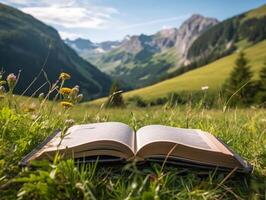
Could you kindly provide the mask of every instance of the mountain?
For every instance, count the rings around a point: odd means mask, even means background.
[[[174,28],[162,30],[152,35],[146,35],[142,34],[140,35],[128,36],[115,48],[103,54],[94,61],[95,65],[105,72],[129,87],[133,88],[145,86],[159,81],[161,77],[173,71],[182,65],[187,63],[187,53],[189,48],[199,35],[218,23],[216,19],[204,17],[200,15],[195,14],[185,21],[178,29]]]
[[[123,93],[123,97],[126,99],[136,96],[138,96],[150,102],[154,102],[165,97],[170,93],[175,92],[179,93],[188,94],[201,91],[201,87],[208,86],[209,92],[214,92],[218,91],[226,79],[229,77],[230,73],[234,67],[238,52],[234,52],[233,54],[226,56],[199,68],[188,72],[170,79],[142,88]],[[258,78],[259,71],[261,70],[264,65],[265,60],[266,56],[266,39],[256,44],[246,48],[244,51],[250,63],[251,68],[255,78]],[[95,104],[100,104],[107,99],[102,98],[91,102]]]
[[[250,47],[266,38],[266,4],[260,7],[225,20],[219,23],[214,19],[204,17],[200,15],[193,15],[187,20],[177,29],[173,29],[163,30],[153,35],[147,36],[143,35],[137,36],[133,36],[119,47],[103,55],[97,64],[104,71],[109,74],[114,78],[126,83],[133,88],[143,87],[184,73],[191,70],[205,65],[225,56],[229,55],[236,51]]]
[[[110,78],[88,62],[79,57],[76,52],[66,45],[61,39],[57,31],[53,28],[44,24],[33,17],[14,8],[1,4],[0,5],[0,66],[3,67],[5,74],[14,73],[18,74],[18,71],[21,70],[20,78],[15,91],[18,94],[22,94],[41,70],[43,68],[49,81],[53,83],[57,80],[60,73],[65,72],[71,74],[71,79],[65,83],[69,86],[79,85],[83,94],[87,98],[98,97],[107,94],[111,83]],[[25,95],[32,95],[41,85],[47,81],[45,76],[41,75],[27,91]],[[47,91],[48,83],[46,88],[39,91]]]
[[[228,19],[207,30],[197,38],[188,51],[188,59],[194,62],[207,63],[225,55],[229,54],[236,50],[254,45],[256,43],[266,39],[266,4],[260,7],[247,12]]]
[[[105,53],[106,53],[119,46],[120,46],[121,42],[119,41],[106,41],[99,43],[94,43],[87,39],[79,38],[78,38],[74,40],[65,39],[65,43],[72,48],[83,58],[89,61],[94,64],[99,57]]]
[[[124,97],[127,98],[135,96],[140,96],[145,99],[151,101],[164,97],[171,92],[189,92],[200,91],[202,86],[208,86],[210,91],[214,92],[220,89],[222,85],[229,75],[235,65],[235,60],[239,51],[244,51],[250,63],[251,69],[254,74],[254,78],[258,78],[258,73],[264,65],[266,54],[266,4],[260,7],[225,20],[211,27],[202,33],[189,47],[187,53],[187,59],[192,63],[191,57],[197,62],[182,67],[177,70],[178,74],[174,72],[171,73],[172,78],[160,82],[156,84],[124,93]],[[99,99],[94,102],[100,102],[104,99]]]
[[[215,25],[218,24],[218,20],[211,18],[204,17],[200,15],[193,15],[193,16],[183,23],[179,29],[177,36],[176,43],[175,45],[180,53],[183,60],[181,61],[183,62],[187,61],[187,56],[188,50],[195,40],[203,33]]]

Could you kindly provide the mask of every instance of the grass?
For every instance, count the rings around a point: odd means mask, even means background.
[[[48,102],[45,107],[41,107],[37,99],[18,98],[10,96],[11,108],[5,99],[0,101],[0,191],[2,199],[126,199],[261,199],[265,198],[266,152],[266,112],[262,109],[234,109],[223,112],[219,110],[206,110],[202,108],[193,108],[189,106],[177,107],[170,109],[165,109],[161,107],[153,107],[144,109],[136,108],[111,109],[99,110],[99,108],[86,105],[77,105],[70,109],[64,109],[55,103]],[[137,129],[148,124],[161,124],[178,127],[198,128],[208,131],[221,138],[254,166],[254,173],[250,176],[241,176],[235,173],[227,179],[228,172],[204,171],[167,166],[162,169],[160,164],[143,167],[134,165],[134,163],[114,167],[110,166],[100,166],[96,164],[76,166],[72,160],[63,161],[59,159],[53,163],[41,162],[35,163],[35,169],[22,168],[18,167],[18,163],[24,155],[30,151],[47,136],[57,129],[63,129],[66,125],[66,119],[74,119],[76,124],[109,121],[118,121],[123,122]],[[23,109],[34,101],[36,109],[30,111]]]
[[[61,95],[59,100],[72,101],[69,108],[63,107],[56,101],[46,101],[46,99],[15,96],[10,92],[5,92],[1,87],[0,94],[0,199],[36,199],[40,200],[59,199],[123,199],[127,200],[150,199],[218,199],[266,199],[266,110],[255,107],[243,109],[231,108],[223,111],[222,106],[215,109],[206,109],[201,105],[193,107],[190,104],[168,108],[164,106],[142,108],[130,107],[111,109],[103,109],[91,104],[76,104],[78,96],[78,88],[75,88],[77,92],[74,96],[70,88],[70,94]],[[254,172],[249,176],[240,175],[233,172],[222,172],[214,170],[209,171],[171,166],[155,163],[148,166],[138,166],[134,162],[123,165],[114,166],[110,165],[103,166],[96,163],[85,165],[76,165],[72,159],[64,160],[57,156],[53,162],[41,161],[33,163],[33,168],[26,167],[22,168],[18,166],[19,161],[55,130],[68,128],[72,123],[77,124],[115,121],[123,122],[135,129],[151,124],[159,124],[177,127],[202,129],[219,137],[244,158],[254,166]],[[208,85],[211,91],[219,88],[232,69],[237,54],[233,54],[201,68],[152,86],[126,93],[125,98],[140,94],[145,100],[164,96],[169,92],[186,90],[191,91],[200,90],[201,86]],[[252,47],[247,48],[246,52],[256,75],[265,60],[266,40]],[[56,91],[60,91],[63,86],[63,81],[52,87]],[[238,46],[248,46],[244,41]],[[172,59],[166,52],[165,58]]]
[[[244,19],[245,20],[253,18],[258,18],[262,17],[266,15],[266,5],[264,5],[258,8],[254,9],[247,13]]]
[[[215,91],[219,89],[224,82],[228,77],[234,66],[235,61],[237,56],[237,52],[233,54],[220,59],[200,68],[190,71],[184,74],[161,82],[147,87],[130,91],[123,94],[126,99],[133,96],[141,96],[143,99],[150,100],[165,96],[170,92],[191,91],[200,91],[202,86],[209,86],[209,90]],[[250,63],[256,79],[258,77],[258,73],[266,59],[266,41],[263,41],[255,45],[244,50],[248,59],[250,60]],[[102,103],[105,98],[100,98],[92,102],[94,103]]]
[[[167,93],[177,91],[191,91],[200,90],[202,86],[208,85],[210,90],[215,90],[220,87],[229,75],[234,66],[234,62],[237,56],[237,53],[218,60],[201,68],[197,69],[176,77],[159,83],[151,86],[135,90],[124,94],[126,98],[131,96],[138,95],[150,99],[166,95]],[[257,75],[263,64],[266,58],[266,40],[256,45],[245,50],[247,57],[250,61],[250,66],[251,64],[253,72]]]
[[[129,107],[107,109],[89,104],[78,104],[80,98],[79,87],[65,88],[64,84],[71,76],[67,74],[62,73],[47,95],[39,95],[39,98],[33,98],[13,95],[12,92],[17,83],[16,75],[9,75],[6,80],[0,80],[0,84],[10,89],[6,92],[1,85],[0,90],[0,199],[114,199],[205,199],[264,199],[266,194],[266,158],[266,113],[264,109],[255,107],[243,109],[231,108],[224,110],[222,105],[212,109],[206,109],[203,101],[196,105],[187,104],[180,106],[162,106],[141,108]],[[254,172],[250,175],[245,176],[231,172],[210,171],[172,166],[155,163],[146,166],[138,165],[132,162],[115,166],[111,165],[101,165],[96,163],[85,165],[76,165],[72,159],[63,160],[58,156],[52,162],[44,161],[33,162],[33,167],[19,167],[18,164],[25,155],[30,152],[49,135],[58,129],[65,130],[74,124],[92,123],[114,121],[124,122],[136,130],[146,125],[153,124],[159,124],[177,127],[202,129],[219,137],[254,166]],[[52,92],[54,101],[48,101],[48,96]],[[202,101],[207,100],[203,97]]]

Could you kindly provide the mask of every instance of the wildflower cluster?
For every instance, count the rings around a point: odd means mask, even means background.
[[[61,87],[59,90],[59,93],[63,96],[63,100],[60,104],[65,108],[69,108],[73,106],[75,104],[79,102],[83,99],[83,94],[79,94],[79,86],[77,85],[74,87],[73,88],[63,87],[64,81],[69,79],[72,77],[69,74],[65,73],[61,73],[59,77],[59,78],[62,82]]]
[[[17,80],[16,74],[15,76],[13,73],[12,73],[7,76],[6,80],[3,79],[3,75],[1,71],[0,74],[0,98],[3,98],[4,97],[6,92],[5,87],[6,83],[8,86],[10,95],[12,93],[15,87]]]
[[[64,81],[70,79],[71,77],[69,74],[62,72],[59,77],[60,80]]]
[[[66,96],[70,94],[72,90],[71,88],[63,87],[59,90],[59,93],[63,95],[64,96]]]
[[[10,93],[12,93],[14,89],[16,84],[17,78],[13,73],[9,74],[7,77],[7,81]]]

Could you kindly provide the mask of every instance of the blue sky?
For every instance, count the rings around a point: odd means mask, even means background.
[[[222,20],[259,6],[266,3],[266,0],[0,0],[0,2],[16,7],[23,11],[32,15],[42,21],[56,28],[59,32],[62,38],[67,38],[74,39],[78,37],[86,38],[96,42],[111,40],[122,40],[126,35],[147,34],[152,34],[162,29],[173,27],[179,27],[182,22],[194,13],[201,14],[208,17],[213,17]]]

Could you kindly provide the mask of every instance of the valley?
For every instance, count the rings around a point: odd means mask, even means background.
[[[208,86],[209,90],[212,91],[217,92],[228,77],[232,69],[233,69],[235,60],[237,56],[238,52],[233,54],[217,60],[209,64],[188,72],[184,74],[161,82],[147,87],[130,91],[123,94],[126,99],[135,96],[139,96],[145,99],[150,100],[155,99],[161,97],[165,97],[168,93],[175,92],[190,92],[201,91],[201,87]],[[266,40],[246,49],[244,51],[249,59],[252,71],[255,73],[255,77],[257,77],[259,72],[266,60]],[[104,98],[95,100],[93,103],[98,103],[103,102]]]
[[[178,28],[165,29],[157,32],[153,35],[142,35],[127,36],[121,41],[115,41],[114,45],[105,50],[96,51],[102,44],[93,44],[98,48],[94,48],[94,52],[79,49],[80,55],[92,62],[101,70],[109,75],[117,82],[121,85],[123,90],[130,90],[156,84],[155,86],[151,86],[151,88],[157,88],[157,83],[166,79],[181,75],[193,69],[204,66],[212,67],[216,70],[221,72],[221,76],[213,86],[212,80],[208,81],[195,82],[195,85],[200,84],[207,84],[216,89],[226,77],[229,73],[230,67],[222,64],[228,64],[217,60],[240,51],[246,48],[250,48],[266,38],[266,34],[263,30],[266,10],[266,5],[260,7],[225,20],[220,22],[216,19],[205,17],[201,15],[195,14],[188,19]],[[172,91],[197,89],[192,86],[185,86],[185,80],[182,75],[179,79],[184,80],[184,83],[177,84],[176,89],[166,89],[166,93]],[[249,23],[253,23],[255,28],[251,29]],[[134,92],[125,94],[127,96],[131,94],[138,94],[138,92]],[[76,44],[73,40],[70,46]],[[186,77],[190,78],[190,72]],[[264,53],[260,52],[262,58]],[[222,72],[227,70],[227,74]],[[255,61],[254,65],[258,65]],[[259,66],[254,67],[259,69]],[[173,82],[172,79],[168,82]],[[141,89],[136,91],[142,91]]]

